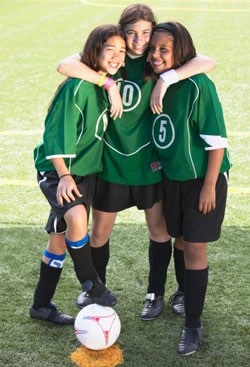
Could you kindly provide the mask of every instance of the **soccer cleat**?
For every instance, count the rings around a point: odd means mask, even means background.
[[[76,301],[76,306],[79,308],[83,308],[87,306],[88,305],[96,303],[103,306],[107,306],[111,307],[116,305],[117,301],[115,294],[114,294],[108,289],[107,288],[104,292],[99,295],[95,296],[90,296],[88,292],[84,292],[79,295]]]
[[[158,317],[161,313],[164,305],[163,296],[156,296],[155,293],[149,293],[146,295],[145,302],[143,309],[140,314],[140,316],[141,320],[146,321],[154,319]]]
[[[82,292],[77,298],[76,302],[76,306],[79,308],[83,308],[86,307],[86,306],[94,303],[92,299],[88,294],[87,292]]]
[[[177,290],[170,298],[169,303],[171,304],[172,310],[173,313],[178,316],[183,316],[185,315],[184,298],[184,292]]]
[[[190,355],[196,352],[199,348],[201,344],[202,333],[202,329],[201,327],[195,328],[191,328],[185,327],[183,330],[180,342],[178,346],[178,354],[185,356]]]
[[[30,316],[31,318],[40,320],[47,321],[63,326],[70,325],[74,324],[75,318],[66,314],[64,314],[57,310],[56,307],[42,307],[37,310],[35,310],[31,305],[30,310]]]

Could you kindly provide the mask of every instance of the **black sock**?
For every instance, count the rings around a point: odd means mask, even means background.
[[[203,309],[205,298],[208,281],[208,268],[201,270],[185,270],[184,285],[185,314],[186,314],[185,326],[191,328],[200,327],[201,323],[200,319]]]
[[[183,292],[184,290],[184,276],[185,268],[184,255],[184,251],[176,248],[174,246],[174,258],[175,270],[175,274],[178,285],[178,289]]]
[[[172,247],[171,239],[165,243],[156,242],[150,239],[149,250],[148,255],[149,253],[149,262],[150,268],[148,281],[149,281],[148,289],[147,293],[154,293],[157,295],[163,296],[165,291],[165,286],[167,275],[167,271],[170,260],[171,259]]]
[[[110,255],[109,246],[109,239],[103,246],[99,247],[91,247],[91,251],[93,262],[94,267],[103,283],[106,284],[106,270]]]
[[[59,281],[62,270],[62,268],[55,268],[48,265],[43,262],[41,262],[40,269],[40,276],[34,293],[33,308],[36,310],[42,307],[48,307],[50,306],[50,302],[54,295],[56,288],[57,285]]]
[[[82,247],[78,249],[74,249],[67,245],[68,251],[72,259],[77,277],[82,286],[83,291],[89,290],[85,288],[88,287],[86,281],[91,281],[94,285],[92,290],[89,293],[93,296],[98,295],[104,291],[105,287],[103,283],[99,280],[98,275],[94,267],[92,259],[90,246],[89,242]]]
[[[84,246],[78,249],[74,249],[71,247],[67,245],[67,248],[73,262],[75,271],[78,279],[81,284],[85,281],[88,280],[92,280],[96,278],[97,274],[94,268],[92,259],[90,245],[88,241]]]

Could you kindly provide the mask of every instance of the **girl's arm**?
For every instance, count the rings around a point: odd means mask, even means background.
[[[100,74],[95,71],[91,69],[80,61],[80,56],[79,54],[75,54],[66,58],[59,63],[57,67],[57,72],[58,72],[68,77],[72,77],[82,79],[97,85],[100,77]]]
[[[198,55],[185,64],[181,66],[176,69],[172,69],[161,74],[157,82],[151,95],[150,105],[153,112],[159,114],[162,112],[162,101],[168,87],[173,84],[179,81],[201,73],[206,73],[212,71],[216,66],[215,61],[211,58],[202,55]]]
[[[216,62],[211,58],[206,56],[200,55],[198,55],[192,59],[184,65],[180,66],[174,71],[178,74],[179,80],[182,80],[197,74],[202,73],[207,73],[211,71],[216,67]]]
[[[74,194],[80,197],[82,196],[77,187],[75,181],[69,171],[65,163],[63,158],[54,158],[53,157],[52,162],[57,172],[59,179],[59,180],[56,197],[57,195],[57,201],[60,206],[63,206],[63,201],[65,200],[67,202],[75,201],[75,197]]]
[[[57,71],[62,74],[69,77],[73,77],[85,80],[89,82],[97,85],[100,78],[100,74],[87,66],[80,61],[80,54],[75,54],[66,58],[59,63],[57,67]],[[115,119],[122,116],[123,108],[121,97],[117,85],[114,83],[107,91],[109,99],[111,105],[110,112],[111,118]]]
[[[222,162],[224,153],[224,148],[219,149],[211,150],[209,152],[208,165],[205,178],[204,177],[204,182],[200,193],[199,204],[199,211],[206,214],[215,209],[216,205],[216,185]]]

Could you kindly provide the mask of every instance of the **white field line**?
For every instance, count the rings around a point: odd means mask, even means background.
[[[229,186],[228,190],[229,194],[243,194],[245,195],[250,194],[250,187],[231,187]]]
[[[0,179],[0,186],[4,186],[27,187],[38,187],[38,185],[34,177],[34,181],[27,180],[11,179]],[[250,194],[250,187],[235,187],[229,186],[229,194],[242,194],[247,195],[245,194]]]
[[[0,131],[0,137],[3,136],[24,136],[41,135],[42,137],[43,131],[44,130],[38,130],[38,129],[36,130],[12,130]],[[250,136],[250,131],[228,131],[228,136],[231,137],[242,137],[249,138]]]
[[[11,179],[0,179],[0,186],[5,186],[28,187],[34,187],[38,186],[35,176],[34,177],[34,182],[33,180],[29,180]]]
[[[100,7],[117,7],[124,8],[129,4],[121,4],[107,3],[103,4],[99,3],[95,3],[95,1],[81,0],[79,1],[84,4],[89,6]],[[152,5],[153,9],[163,10],[184,11],[199,11],[203,10],[201,8],[185,7],[165,7]],[[232,8],[228,9],[222,8],[211,8],[204,10],[207,12],[250,12],[250,7],[249,9],[245,8],[240,8],[239,6],[236,8]],[[231,0],[226,2],[227,3],[237,4],[241,3],[246,4],[250,3],[250,1],[248,0],[239,1],[235,0]],[[217,3],[224,3],[225,4],[225,0],[217,0]],[[215,0],[211,0],[212,3]]]
[[[43,130],[8,130],[4,131],[0,131],[0,136],[13,136],[17,135],[18,136],[24,136],[41,135],[43,132]]]
[[[34,181],[27,180],[11,179],[13,180],[7,179],[0,179],[0,186],[13,186],[32,187],[36,187],[37,183],[35,179],[34,180]],[[27,135],[25,136],[34,135],[40,135],[42,134],[42,130],[23,130],[25,131],[19,130],[10,130],[8,131],[0,131],[0,136],[22,136]],[[250,192],[250,188],[239,187],[230,187],[229,185],[229,193],[234,194],[249,194]],[[243,137],[247,138],[250,137],[250,132],[229,132],[228,135],[234,137]]]

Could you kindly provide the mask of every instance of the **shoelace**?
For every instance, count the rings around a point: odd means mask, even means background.
[[[176,291],[171,297],[170,295],[169,302],[171,304],[173,304],[175,300],[179,299],[178,298],[183,296],[183,292],[179,291]]]
[[[146,299],[145,306],[145,308],[149,308],[153,307],[154,301],[155,300]]]

